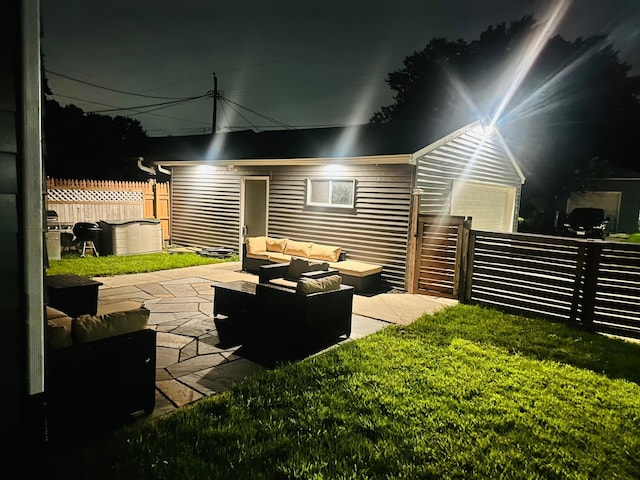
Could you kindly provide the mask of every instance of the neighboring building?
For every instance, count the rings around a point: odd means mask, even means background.
[[[623,169],[617,169],[607,178],[603,178],[594,182],[592,191],[572,195],[567,202],[566,212],[569,213],[574,207],[592,207],[603,208],[611,220],[611,232],[632,233],[640,231],[640,172]]]
[[[146,162],[171,169],[171,219],[173,244],[202,247],[227,246],[239,252],[244,236],[266,235],[342,246],[348,258],[383,265],[383,281],[389,286],[405,289],[408,241],[414,227],[410,226],[410,214],[415,191],[420,191],[420,213],[472,216],[474,228],[510,232],[515,229],[523,175],[498,131],[487,129],[477,122],[455,131],[414,138],[401,131],[391,131],[386,125],[365,125],[353,127],[255,132],[249,131],[202,136],[151,138]]]

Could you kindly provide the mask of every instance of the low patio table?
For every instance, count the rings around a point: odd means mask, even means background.
[[[47,296],[47,303],[48,305],[61,311],[72,317],[76,317],[83,314],[96,315],[97,311],[98,297],[98,288],[102,283],[89,278],[71,274],[65,274],[61,275],[46,276]]]
[[[255,306],[256,284],[252,282],[241,280],[228,282],[211,285],[214,289],[213,302],[213,317],[221,344],[226,345],[235,345],[243,342],[242,334],[244,328],[254,314]]]

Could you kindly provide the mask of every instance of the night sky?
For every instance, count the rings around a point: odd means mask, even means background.
[[[41,0],[44,63],[50,86],[60,104],[74,103],[86,111],[97,111],[121,107],[137,107],[203,95],[213,89],[213,72],[217,73],[219,89],[228,101],[218,108],[218,131],[242,128],[272,128],[341,125],[367,122],[374,111],[392,102],[392,93],[384,81],[388,72],[402,67],[402,60],[435,37],[473,41],[487,26],[518,19],[529,13],[542,21],[556,0],[326,0],[313,2],[306,0],[108,0]],[[634,74],[640,73],[640,0],[573,0],[557,32],[568,40],[607,32],[623,60],[632,65]],[[209,132],[212,122],[212,99],[204,97],[168,108],[164,105],[142,108],[146,115],[126,110],[117,113],[138,118],[149,135],[177,135]],[[76,82],[66,77],[120,91],[116,92]],[[125,94],[120,92],[138,93],[148,97]]]

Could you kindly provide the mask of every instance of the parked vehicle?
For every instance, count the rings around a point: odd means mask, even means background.
[[[581,207],[573,209],[569,214],[563,224],[561,232],[564,235],[579,237],[604,239],[610,234],[609,225],[610,219],[605,214],[604,210],[600,208]]]

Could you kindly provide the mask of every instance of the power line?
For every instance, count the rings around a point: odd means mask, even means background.
[[[138,111],[132,107],[128,108],[120,108],[115,105],[109,104],[104,103],[86,99],[61,94],[57,93],[54,93],[53,96],[58,97],[65,98],[82,102],[110,107],[112,107],[116,110],[128,110],[136,112],[140,114],[146,114],[157,117],[188,122],[202,124],[205,122],[195,120],[165,115],[154,113]],[[87,113],[96,113],[95,111],[93,112],[84,112]]]
[[[86,112],[87,113],[103,113],[119,111],[126,110],[124,111],[130,110],[135,111],[142,108],[161,106],[164,105],[169,106],[186,102],[210,96],[208,92],[207,94],[192,97],[188,97],[183,99],[170,101],[131,107],[123,107],[108,109],[98,110]]]
[[[226,98],[222,98],[221,100],[227,102],[245,110],[253,114],[270,121],[276,124],[286,128],[291,128],[289,125],[274,118],[260,113],[256,111],[244,106],[237,103]]]
[[[170,97],[154,96],[142,94],[120,90],[96,84],[82,80],[66,75],[46,69],[45,70],[46,73],[61,77],[62,78],[97,88],[105,90],[123,94],[147,98],[169,100],[180,100],[185,97]]]

